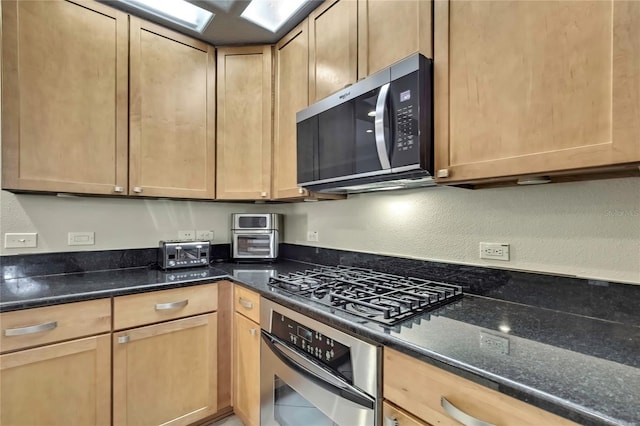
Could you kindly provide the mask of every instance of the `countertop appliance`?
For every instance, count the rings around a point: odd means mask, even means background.
[[[352,193],[433,185],[433,92],[432,61],[419,54],[415,54],[306,108],[297,113],[297,158],[298,184],[313,191],[331,193]]]
[[[381,348],[335,329],[273,302],[262,298],[261,303],[261,350],[260,357],[261,393],[260,424],[264,426],[333,425],[368,426],[379,424],[381,399],[380,360]]]
[[[462,287],[433,281],[378,272],[369,269],[338,266],[336,267],[323,267],[270,278],[270,285],[286,291],[352,314],[387,325],[392,325],[418,314],[437,308],[462,297]]]
[[[231,256],[234,260],[241,261],[254,261],[258,260],[267,261],[277,260],[280,237],[282,230],[282,215],[269,213],[250,214],[240,213],[232,214],[231,241]]]
[[[208,265],[210,260],[210,241],[159,241],[158,264],[163,269],[171,269],[200,266]]]

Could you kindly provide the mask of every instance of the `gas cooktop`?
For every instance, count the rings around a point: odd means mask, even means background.
[[[269,281],[270,285],[296,295],[303,296],[318,302],[383,324],[392,325],[417,314],[437,308],[462,297],[462,290],[460,286],[427,280],[378,272],[369,269],[337,266],[335,267],[324,267],[272,277]]]

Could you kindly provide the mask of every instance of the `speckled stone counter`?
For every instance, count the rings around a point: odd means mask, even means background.
[[[583,424],[640,424],[640,411],[637,407],[640,394],[640,326],[634,313],[638,291],[636,286],[607,287],[598,285],[582,288],[580,282],[564,284],[545,282],[544,276],[531,274],[505,280],[498,285],[487,285],[458,301],[437,310],[409,319],[394,327],[383,326],[283,292],[268,285],[270,276],[315,267],[310,264],[292,261],[283,261],[273,264],[248,264],[218,263],[209,268],[172,272],[165,272],[150,267],[8,279],[0,283],[0,310],[6,311],[211,282],[221,279],[230,279],[253,289],[270,299],[347,332],[406,353],[496,390]],[[572,301],[567,312],[559,310],[561,299],[574,294],[584,298],[584,293],[610,307],[620,306],[620,313],[606,319],[589,316],[590,310]],[[498,351],[495,345],[485,344],[487,338],[500,340],[504,344]]]

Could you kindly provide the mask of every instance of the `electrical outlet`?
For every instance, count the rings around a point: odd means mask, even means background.
[[[95,232],[68,232],[68,246],[87,245],[95,245]]]
[[[179,231],[178,232],[178,239],[181,240],[187,241],[191,241],[195,240],[196,236],[195,238],[196,232],[193,230],[181,230]]]
[[[307,241],[312,242],[318,242],[319,240],[319,235],[318,231],[308,231],[307,234]]]
[[[214,231],[212,230],[197,230],[196,233],[196,240],[209,241],[213,241],[214,239]]]
[[[37,233],[5,233],[5,248],[32,248],[37,247]]]
[[[510,257],[509,256],[510,248],[509,244],[505,243],[490,243],[480,242],[480,258],[485,259],[498,260],[509,261]]]

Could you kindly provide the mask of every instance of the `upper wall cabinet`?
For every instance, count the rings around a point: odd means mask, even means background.
[[[358,41],[357,26],[357,15],[358,3],[353,0],[327,0],[309,15],[309,102],[313,103],[357,81],[357,47]]]
[[[215,52],[212,46],[131,16],[130,43],[130,166],[129,193],[133,195],[214,199],[215,191]]]
[[[545,174],[574,169],[592,168],[640,161],[640,2],[623,1],[571,2],[436,1],[434,9],[435,119],[436,167],[441,183],[479,181],[485,179],[534,174]]]
[[[272,107],[272,46],[225,47],[218,49],[217,70],[218,85],[217,132],[217,199],[257,200],[270,198],[271,175]]]
[[[128,15],[95,2],[75,3],[58,0],[54,1],[2,1],[2,184],[4,189],[106,194],[124,194],[127,186]]]
[[[428,58],[432,58],[432,0],[358,0],[358,78],[361,79],[417,52],[421,53]]]
[[[308,51],[309,41],[308,20],[305,20],[285,37],[278,42],[275,48],[276,62],[275,87],[275,100],[273,158],[273,197],[278,199],[298,197],[307,195],[307,191],[297,187],[297,164],[296,113],[308,106]]]

